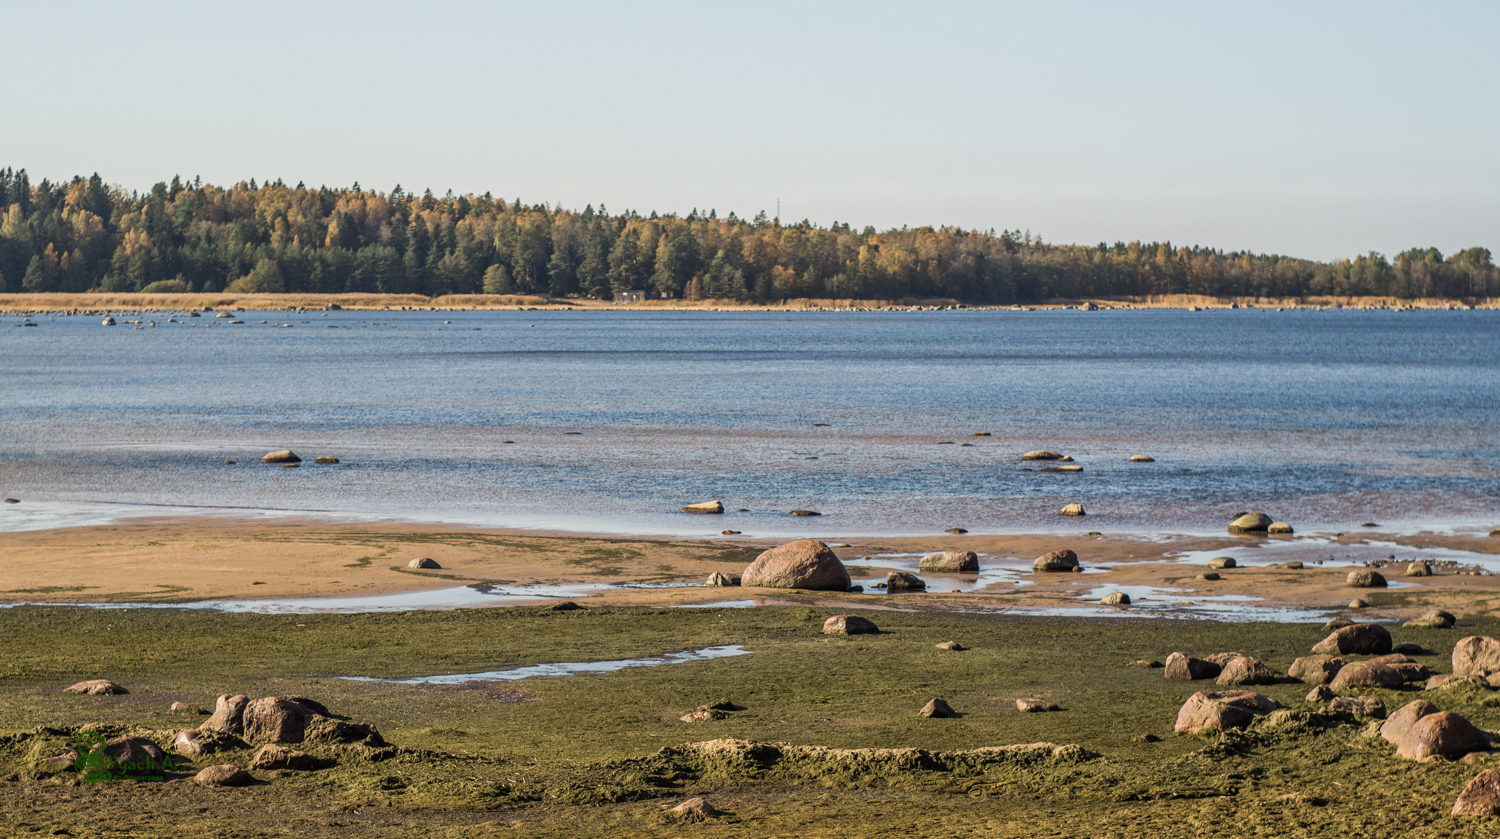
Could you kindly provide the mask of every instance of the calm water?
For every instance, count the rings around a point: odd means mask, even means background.
[[[0,506],[0,530],[139,512],[134,505],[301,511],[607,532],[703,535],[730,528],[759,536],[1008,531],[1220,532],[1232,513],[1255,508],[1307,530],[1351,528],[1366,520],[1401,528],[1500,526],[1500,312],[1220,311],[874,313],[422,312],[242,313],[236,326],[207,316],[168,324],[166,316],[115,316],[159,325],[101,327],[97,317],[0,318],[0,492],[24,503]],[[1070,453],[1084,472],[1048,475],[1016,457],[1034,447]],[[693,517],[676,512],[685,503],[717,498],[739,514]],[[290,447],[309,461],[295,470],[258,463],[265,451]],[[1059,519],[1056,508],[1074,500],[1086,505],[1086,520]],[[822,518],[790,518],[799,506],[822,511]],[[321,453],[341,458],[336,467],[311,464]],[[1155,464],[1127,463],[1132,454],[1151,454]]]

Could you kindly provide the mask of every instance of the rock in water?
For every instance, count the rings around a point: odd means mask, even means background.
[[[1294,533],[1294,529],[1289,523],[1281,522],[1274,522],[1267,526],[1266,532],[1275,535],[1288,535]]]
[[[1164,677],[1168,680],[1181,681],[1191,681],[1219,676],[1222,668],[1219,664],[1209,661],[1189,656],[1180,652],[1174,652],[1166,660]]]
[[[724,511],[724,507],[721,501],[717,500],[690,504],[681,508],[681,512],[685,513],[700,514],[722,514]]]
[[[1387,665],[1370,661],[1357,661],[1347,664],[1340,669],[1329,686],[1337,693],[1353,688],[1399,688],[1405,681],[1401,673]]]
[[[1103,597],[1099,602],[1104,605],[1121,606],[1127,606],[1131,604],[1130,595],[1120,592],[1112,592]]]
[[[886,586],[888,592],[911,591],[925,591],[927,587],[925,581],[914,575],[904,572],[893,571],[888,573]]]
[[[1387,582],[1382,574],[1371,569],[1357,569],[1349,572],[1346,578],[1346,584],[1353,587],[1372,588],[1387,588]]]
[[[1070,503],[1061,508],[1058,512],[1059,515],[1077,517],[1086,515],[1086,511],[1080,503]]]
[[[1500,816],[1500,773],[1492,769],[1487,769],[1482,771],[1471,780],[1461,792],[1455,802],[1451,812],[1451,816]]]
[[[1493,672],[1500,671],[1500,641],[1486,636],[1470,636],[1457,641],[1452,654],[1452,673],[1459,676],[1478,675],[1483,672]]]
[[[1266,532],[1273,522],[1270,517],[1262,513],[1246,513],[1234,519],[1228,526],[1229,533],[1243,533]]]
[[[1037,558],[1033,564],[1033,572],[1069,572],[1078,567],[1078,559],[1076,553],[1068,549],[1062,549],[1045,554]]]
[[[314,459],[314,464],[337,464],[341,462],[338,458],[333,456],[323,455],[324,456],[319,456]]]
[[[821,516],[822,514],[817,511],[806,509],[795,509],[790,512],[791,516],[806,517]]]
[[[300,463],[302,459],[291,450],[281,450],[268,453],[262,457],[262,463]]]
[[[710,587],[728,587],[736,585],[730,577],[719,572],[713,572],[707,579],[706,585]]]
[[[441,569],[441,565],[431,558],[412,559],[409,563],[407,567],[421,569]]]
[[[1134,455],[1129,458],[1129,462],[1146,463],[1155,462],[1153,457],[1142,455]]]
[[[977,555],[971,551],[949,551],[927,554],[920,559],[919,569],[924,572],[934,572],[967,573],[978,572],[980,568]]]
[[[1248,726],[1255,718],[1276,710],[1277,704],[1265,696],[1250,691],[1233,690],[1212,692],[1202,691],[1193,694],[1181,708],[1175,726],[1175,732],[1187,734],[1195,734],[1201,731],[1223,731]]]
[[[1420,717],[1402,737],[1398,745],[1397,756],[1412,760],[1421,760],[1434,756],[1455,760],[1470,752],[1489,750],[1489,741],[1487,736],[1465,718],[1453,712],[1440,711]]]
[[[1062,454],[1048,450],[1033,450],[1025,453],[1021,457],[1022,460],[1046,460],[1053,461],[1062,460],[1064,456]]]
[[[1311,649],[1314,654],[1337,655],[1357,654],[1362,655],[1384,655],[1390,653],[1392,644],[1389,632],[1383,627],[1373,624],[1357,624],[1337,629]]]
[[[109,680],[98,679],[79,682],[65,688],[65,692],[83,693],[89,695],[121,695],[129,693],[125,688]]]
[[[959,715],[946,701],[940,698],[933,698],[921,709],[920,714],[925,717],[932,718],[957,718]]]
[[[107,316],[101,321],[101,325],[106,326],[112,326],[116,325],[116,320],[112,317]]]
[[[822,634],[835,635],[873,634],[879,632],[878,628],[872,621],[858,616],[846,615],[837,615],[829,618],[824,622]]]
[[[793,588],[818,590],[847,591],[851,582],[847,570],[828,546],[820,541],[805,539],[787,543],[760,554],[741,574],[741,585],[747,587]]]

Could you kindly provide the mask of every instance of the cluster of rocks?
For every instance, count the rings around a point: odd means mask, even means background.
[[[1294,533],[1293,527],[1285,522],[1276,522],[1268,515],[1258,512],[1243,512],[1237,514],[1228,526],[1228,531],[1234,535],[1257,534],[1282,535],[1289,535]]]
[[[818,540],[804,539],[790,542],[763,552],[738,576],[714,572],[707,578],[708,586],[738,586],[848,592],[860,592],[864,587],[853,585],[847,569],[828,545]],[[946,551],[927,554],[920,559],[919,569],[927,573],[950,574],[977,573],[980,569],[978,555],[971,551]],[[927,582],[920,577],[907,572],[893,571],[888,574],[885,582],[874,586],[893,592],[918,592],[927,590]]]
[[[287,449],[270,452],[264,455],[261,459],[263,463],[283,465],[285,467],[300,466],[303,459],[292,450]],[[337,464],[341,461],[336,457],[328,455],[322,455],[313,459],[315,464]],[[235,461],[225,461],[226,464],[233,464]]]

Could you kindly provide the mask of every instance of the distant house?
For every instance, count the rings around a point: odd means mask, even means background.
[[[620,291],[615,293],[614,297],[615,301],[620,303],[629,304],[644,301],[648,293],[644,290],[634,289],[636,290]]]

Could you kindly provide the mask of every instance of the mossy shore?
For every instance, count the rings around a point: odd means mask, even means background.
[[[838,639],[820,634],[827,609],[781,606],[749,609],[513,608],[389,614],[269,615],[23,606],[0,611],[0,818],[6,835],[141,836],[748,836],[1491,836],[1497,824],[1448,816],[1454,798],[1480,765],[1405,762],[1358,717],[1310,713],[1218,737],[1173,735],[1172,726],[1182,701],[1212,683],[1169,682],[1136,660],[1235,650],[1258,657],[1281,673],[1325,634],[1318,626],[864,611],[882,633]],[[393,748],[370,750],[315,743],[303,747],[333,764],[316,772],[252,771],[263,783],[239,790],[199,788],[186,770],[156,781],[80,784],[74,774],[44,772],[37,762],[67,751],[80,728],[148,735],[162,744],[203,717],[168,711],[174,700],[210,708],[219,693],[311,696],[340,717],[375,725]],[[390,678],[489,671],[534,664],[630,659],[729,644],[743,644],[752,654],[597,674],[437,686],[343,680],[344,675]],[[1427,692],[1412,684],[1398,690],[1370,690],[1392,709],[1422,696],[1489,729],[1500,728],[1500,694],[1479,689]],[[1500,633],[1495,624],[1466,624],[1452,631],[1394,628],[1396,640],[1418,643],[1433,654],[1418,658],[1435,672],[1447,672],[1452,645],[1464,635]],[[702,794],[726,815],[694,825],[677,824],[663,809]],[[1304,684],[1287,681],[1257,689],[1293,711],[1315,712]],[[124,696],[79,696],[62,688],[91,677],[112,679],[131,690]],[[719,699],[741,707],[712,722],[684,723],[681,715]],[[927,720],[916,713],[932,697],[944,697],[962,716]],[[1024,715],[1013,703],[1030,695],[1053,699],[1063,711]],[[194,765],[249,764],[252,749],[198,757]],[[1075,748],[994,749],[1037,742]],[[959,653],[935,649],[950,639],[970,648]]]

